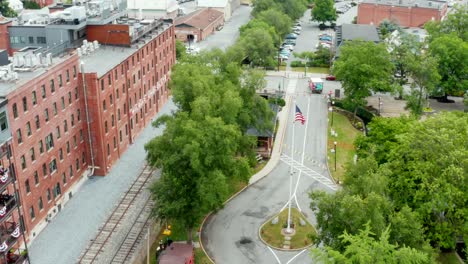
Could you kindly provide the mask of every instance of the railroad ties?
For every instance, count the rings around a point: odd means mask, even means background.
[[[148,194],[144,194],[144,189],[146,189],[155,170],[146,164],[142,171],[126,192],[119,203],[114,209],[104,224],[99,230],[95,238],[90,243],[81,255],[78,262],[82,264],[103,263],[123,263],[130,258],[140,240],[140,237],[144,235],[150,220],[150,214],[153,204]],[[130,207],[136,203],[137,198],[146,200],[137,214],[138,219],[131,223],[123,223],[123,220],[131,216],[129,212]],[[119,243],[119,247],[115,251],[116,241],[124,231],[124,239]],[[131,225],[130,229],[126,233],[125,229],[124,224]],[[119,252],[121,248],[122,252]]]

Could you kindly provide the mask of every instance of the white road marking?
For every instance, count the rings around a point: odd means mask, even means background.
[[[278,264],[282,264],[280,260],[276,254],[271,248],[267,246],[267,247],[271,252],[274,256],[278,263]]]
[[[303,250],[294,256],[292,256],[294,257],[290,259],[286,264],[290,264],[293,260],[304,252],[308,250],[308,248],[307,248]]]

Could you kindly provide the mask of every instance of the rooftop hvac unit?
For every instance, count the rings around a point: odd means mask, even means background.
[[[47,53],[46,58],[46,62],[48,66],[52,65],[52,55],[51,53]]]
[[[95,50],[96,48],[97,50],[100,46],[97,40],[94,40],[93,42]]]
[[[77,53],[80,58],[82,56],[82,52],[81,48],[77,48]]]

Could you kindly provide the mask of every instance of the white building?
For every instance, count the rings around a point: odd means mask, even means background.
[[[197,7],[200,8],[210,7],[220,11],[224,13],[224,20],[226,21],[230,19],[232,14],[236,8],[237,9],[240,5],[240,0],[197,0]]]
[[[143,18],[176,18],[179,6],[176,0],[127,0],[128,14],[130,17]]]

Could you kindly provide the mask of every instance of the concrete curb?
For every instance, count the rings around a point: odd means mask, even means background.
[[[285,134],[287,118],[289,114],[289,110],[292,99],[292,96],[286,96],[285,105],[279,115],[278,122],[279,120],[279,126],[271,157],[270,159],[263,169],[255,174],[251,177],[248,184],[238,192],[234,194],[223,203],[224,205],[236,197],[246,189],[270,173],[276,166],[280,160],[280,157],[282,149]],[[202,237],[203,229],[207,219],[215,212],[212,211],[206,215],[202,222],[200,226],[199,235],[199,239],[200,247],[204,253],[208,258],[212,264],[215,264],[214,260],[212,259],[206,251],[203,245]]]

